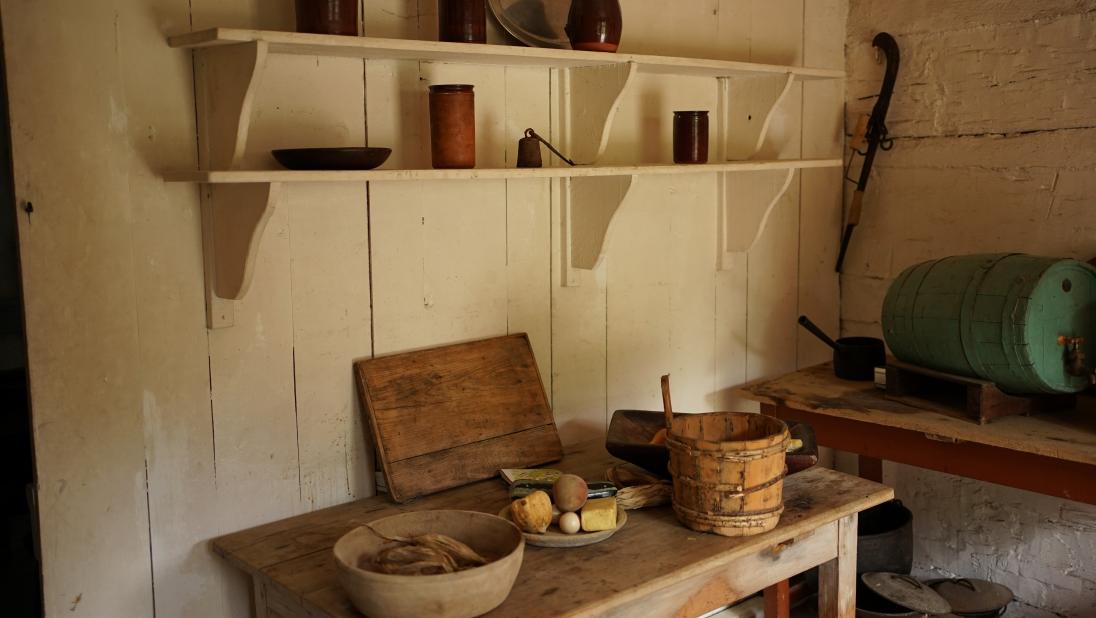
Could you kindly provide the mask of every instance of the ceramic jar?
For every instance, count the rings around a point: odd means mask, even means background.
[[[296,0],[295,5],[297,31],[304,33],[347,35],[358,36],[358,0]]]
[[[708,162],[709,124],[708,111],[675,111],[673,122],[673,159],[676,164],[702,164]]]
[[[451,42],[486,43],[486,19],[485,0],[438,0],[438,15],[439,41]]]
[[[622,35],[622,16],[619,0],[572,0],[565,29],[573,49],[587,51],[616,52]]]
[[[429,107],[432,166],[437,169],[475,168],[475,123],[473,86],[461,84],[434,85],[429,87]]]

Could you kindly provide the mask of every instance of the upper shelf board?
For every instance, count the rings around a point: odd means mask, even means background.
[[[693,165],[664,164],[644,165],[523,168],[445,169],[385,169],[362,171],[325,170],[321,171],[269,170],[229,170],[225,171],[183,170],[165,172],[164,177],[168,182],[229,183],[323,182],[364,182],[373,181],[510,179],[685,174],[841,167],[842,159],[805,159],[801,160],[765,160],[739,161]]]
[[[839,70],[763,64],[747,62],[633,54],[621,54],[527,47],[327,35],[225,28],[215,28],[169,37],[169,44],[176,48],[198,48],[261,41],[268,42],[270,53],[368,58],[373,59],[400,59],[477,64],[542,66],[560,68],[593,66],[634,62],[640,72],[717,77],[736,77],[769,74],[793,74],[802,79],[840,79],[845,77],[844,71]]]

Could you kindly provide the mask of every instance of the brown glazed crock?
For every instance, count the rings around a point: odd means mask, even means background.
[[[565,29],[573,49],[586,51],[617,52],[622,34],[622,19],[621,8],[618,0],[572,0]]]
[[[682,164],[702,164],[708,161],[709,126],[708,111],[675,111],[673,122],[673,158],[675,163]]]
[[[297,32],[306,33],[358,36],[358,0],[296,0],[295,4]]]
[[[439,41],[449,42],[486,43],[486,17],[485,0],[438,0],[438,15]]]

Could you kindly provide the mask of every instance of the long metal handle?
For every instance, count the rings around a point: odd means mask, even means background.
[[[798,317],[798,323],[803,327],[832,348],[836,348],[836,343],[829,336],[804,315]]]
[[[525,132],[525,137],[533,137],[543,144],[554,154],[570,166],[575,166],[576,164],[571,160],[565,156],[550,143],[537,133],[531,128],[527,128]]]

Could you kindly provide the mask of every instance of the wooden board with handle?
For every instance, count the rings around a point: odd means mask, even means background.
[[[363,407],[375,439],[391,497],[399,502],[494,476],[500,468],[530,467],[560,460],[563,450],[527,335],[523,333],[360,361],[354,363]]]

